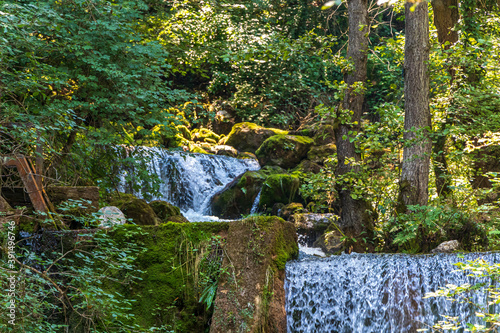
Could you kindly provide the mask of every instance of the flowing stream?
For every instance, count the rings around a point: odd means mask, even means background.
[[[222,189],[239,175],[249,170],[258,170],[260,166],[257,160],[249,159],[239,159],[225,156],[180,152],[174,152],[158,148],[141,148],[147,150],[151,157],[147,167],[151,173],[157,174],[162,181],[160,188],[161,197],[153,198],[153,200],[158,199],[165,200],[179,207],[186,218],[191,221],[197,221],[218,220],[210,215],[210,201],[213,195]],[[140,193],[134,193],[140,197]]]
[[[385,333],[417,332],[419,328],[430,328],[435,323],[444,319],[441,315],[457,316],[463,321],[471,322],[469,316],[473,313],[468,304],[446,301],[443,297],[423,299],[426,293],[435,291],[449,284],[460,285],[466,283],[475,284],[475,280],[457,269],[453,264],[460,261],[473,260],[480,257],[491,263],[500,262],[500,253],[471,253],[465,255],[464,259],[458,258],[456,254],[418,255],[388,254],[347,254],[325,258],[316,258],[308,257],[287,263],[285,284],[288,333],[302,332],[306,333],[345,332],[360,333],[364,332]],[[485,304],[485,293],[476,295],[476,301]]]

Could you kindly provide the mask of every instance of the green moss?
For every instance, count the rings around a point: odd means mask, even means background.
[[[287,174],[276,174],[268,177],[263,185],[259,205],[260,209],[266,211],[270,211],[275,203],[280,203],[285,205],[293,202],[298,202],[303,201],[299,195],[300,180],[298,176]]]
[[[216,235],[225,232],[229,227],[229,223],[202,222],[204,223],[169,223],[158,226],[141,226],[127,225],[115,230],[112,235],[115,240],[125,243],[132,242],[143,245],[146,251],[141,254],[136,261],[139,269],[143,271],[142,280],[133,285],[130,289],[118,285],[112,286],[123,294],[125,298],[135,300],[131,313],[134,317],[133,321],[143,328],[148,329],[162,325],[179,333],[204,332],[208,327],[211,313],[206,311],[204,305],[198,302],[202,290],[197,290],[198,286],[194,276],[200,277],[203,273],[198,264],[200,257],[210,249],[210,240]],[[139,232],[140,236],[129,237],[132,231]]]
[[[165,222],[168,217],[181,215],[180,209],[177,207],[165,201],[160,200],[156,200],[149,203],[149,204],[159,219]]]
[[[191,132],[192,140],[195,141],[200,141],[209,142],[209,141],[206,140],[208,139],[212,140],[210,142],[212,142],[216,143],[220,140],[220,136],[208,129],[204,128],[199,128],[201,129],[195,129]]]
[[[275,135],[265,140],[256,152],[258,158],[261,165],[276,165],[286,169],[293,168],[299,164],[306,156],[314,141],[312,138],[303,136],[281,135]]]
[[[187,140],[192,140],[192,138],[191,134],[189,130],[186,126],[182,125],[178,125],[177,127],[176,125],[176,129],[182,136],[184,138]]]
[[[287,134],[287,132],[279,129],[262,127],[256,124],[248,122],[244,122],[233,125],[231,132],[227,136],[226,144],[234,147],[239,151],[249,152],[253,153],[266,139],[275,135],[282,134]]]

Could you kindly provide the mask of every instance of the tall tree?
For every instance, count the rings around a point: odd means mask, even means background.
[[[344,98],[340,117],[341,122],[335,133],[337,146],[338,165],[336,171],[337,184],[341,207],[341,219],[346,228],[346,233],[353,237],[359,236],[362,232],[372,230],[373,218],[369,213],[371,208],[368,202],[352,193],[354,183],[359,167],[360,156],[356,151],[354,138],[360,129],[360,125],[364,98],[364,86],[367,75],[367,61],[369,22],[367,0],[348,0],[349,36],[347,57],[355,66],[344,76],[347,87]]]
[[[429,25],[428,6],[426,1],[414,2],[409,0],[405,4],[405,54],[404,75],[405,117],[403,138],[405,142],[400,182],[400,192],[398,202],[398,211],[406,212],[408,205],[426,205],[428,200],[428,188],[430,155],[432,146],[428,130],[431,125],[431,119],[429,107],[429,79],[427,62],[429,58]]]
[[[438,40],[444,50],[449,50],[451,46],[458,41],[458,32],[453,29],[458,22],[459,18],[459,13],[458,0],[431,0],[434,16],[434,23],[437,29],[438,36]],[[447,121],[442,123],[438,131],[435,135],[435,141],[433,147],[434,168],[436,189],[438,194],[444,198],[448,197],[451,192],[451,182],[448,171],[448,167],[445,152],[445,145],[447,138],[445,128],[449,125]],[[452,86],[454,78],[454,70],[449,66],[448,71],[450,78],[450,87]]]

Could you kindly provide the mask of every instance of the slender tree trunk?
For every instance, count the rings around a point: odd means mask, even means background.
[[[365,92],[353,89],[355,84],[365,84],[367,75],[367,60],[369,21],[367,6],[367,0],[348,0],[349,31],[348,52],[347,56],[354,64],[354,69],[344,77],[348,87],[344,97],[342,114],[351,112],[350,121],[342,121],[335,133],[337,145],[338,164],[335,175],[339,178],[348,173],[360,171],[355,162],[360,162],[360,157],[356,150],[355,144],[352,139],[360,129],[361,116]],[[339,193],[341,209],[341,219],[347,234],[352,237],[359,236],[362,231],[370,232],[373,227],[373,217],[369,214],[371,207],[364,199],[357,196],[355,200],[352,196],[352,181],[338,181],[337,188]]]
[[[458,41],[458,32],[453,30],[459,19],[458,0],[431,0],[434,16],[434,23],[437,29],[438,35],[438,40],[444,50],[449,50],[451,46]],[[435,140],[433,147],[435,182],[437,192],[440,197],[447,198],[451,193],[451,182],[446,157],[446,145],[447,135],[443,134],[446,128],[449,124],[448,120],[442,124],[435,136]],[[448,71],[450,78],[450,87],[452,86],[455,74],[453,69],[449,66]]]
[[[405,73],[404,77],[405,83],[404,93],[405,97],[404,149],[400,185],[400,193],[398,201],[398,210],[402,212],[407,211],[407,205],[426,205],[428,200],[429,163],[432,144],[429,137],[429,129],[431,125],[431,119],[429,107],[429,80],[427,64],[429,57],[429,20],[427,2],[423,1],[416,3],[407,1],[405,5],[405,30],[406,34],[405,47],[405,63],[404,67]]]

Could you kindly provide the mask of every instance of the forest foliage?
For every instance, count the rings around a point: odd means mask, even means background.
[[[340,110],[346,88],[344,77],[353,67],[347,58],[347,11],[345,2],[322,11],[322,2],[314,0],[206,0],[138,1],[70,0],[0,1],[0,154],[20,153],[36,157],[36,145],[43,145],[45,178],[48,182],[72,185],[99,185],[102,191],[116,190],[122,164],[136,168],[152,193],[157,189],[156,180],[141,167],[148,157],[130,147],[146,142],[154,142],[159,134],[173,138],[182,124],[189,128],[210,127],[219,111],[229,112],[236,119],[289,130],[303,129],[322,123],[350,122],[349,110]],[[370,20],[367,82],[359,88],[365,95],[361,131],[350,134],[360,156],[359,171],[343,175],[341,181],[351,186],[351,196],[363,198],[373,206],[377,250],[416,252],[427,250],[426,243],[473,229],[477,237],[468,239],[470,249],[497,249],[500,245],[499,217],[500,155],[500,5],[496,1],[462,0],[459,7],[460,19],[454,29],[460,38],[452,45],[441,45],[438,41],[430,2],[430,105],[432,124],[428,130],[435,148],[432,154],[428,206],[414,207],[404,214],[396,210],[403,148],[410,143],[404,141],[404,45],[405,41],[403,1],[392,1],[390,6],[369,1]],[[303,175],[302,195],[320,211],[334,210],[337,198],[334,171],[337,156],[319,173]],[[445,191],[436,184],[441,179],[447,179]]]

